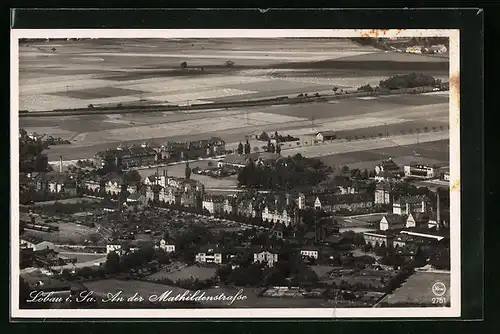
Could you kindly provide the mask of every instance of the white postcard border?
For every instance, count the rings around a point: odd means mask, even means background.
[[[118,29],[43,29],[39,30],[29,29],[12,29],[11,34],[11,102],[10,120],[11,176],[11,266],[10,271],[11,291],[10,306],[12,318],[183,318],[408,318],[459,317],[461,313],[460,215],[460,108],[459,103],[460,93],[458,84],[460,80],[459,30],[455,29],[378,30],[358,29],[341,30],[325,29],[285,29],[263,30],[250,29],[218,30],[178,29],[174,30]],[[342,37],[438,37],[450,37],[450,203],[450,239],[451,281],[450,285],[451,307],[372,308],[272,308],[180,309],[161,310],[157,309],[98,309],[80,310],[76,309],[24,310],[19,309],[19,254],[18,250],[19,240],[19,228],[14,222],[19,221],[19,148],[18,137],[19,121],[18,117],[19,105],[19,74],[18,42],[20,38],[187,38],[315,38]]]

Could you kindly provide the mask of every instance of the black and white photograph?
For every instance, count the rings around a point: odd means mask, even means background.
[[[460,239],[459,42],[456,30],[405,30],[363,33],[358,30],[300,31],[275,30],[263,31],[121,31],[90,30],[71,35],[71,31],[12,30],[12,42],[11,178],[12,315],[18,317],[95,317],[165,317],[393,317],[451,317],[460,315]]]

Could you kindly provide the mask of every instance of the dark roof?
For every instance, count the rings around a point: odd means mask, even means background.
[[[364,194],[347,194],[343,195],[327,194],[321,194],[317,196],[322,204],[323,205],[327,204],[325,205],[331,204],[329,205],[342,204],[357,203],[370,201],[370,197]]]
[[[333,131],[320,131],[322,132],[318,132],[317,135],[320,134],[323,136],[334,136],[337,134]]]
[[[21,241],[22,240],[35,244],[39,244],[43,242],[44,240],[41,238],[36,236],[30,235],[25,235],[21,237]]]
[[[349,177],[343,176],[335,176],[333,180],[333,182],[335,186],[339,186],[346,187],[352,185],[352,182]]]
[[[427,222],[431,219],[430,218],[429,214],[425,213],[418,212],[416,213],[411,213],[411,215],[416,222]]]
[[[130,200],[138,200],[140,199],[142,195],[140,193],[136,192],[131,194],[130,194],[127,199]]]
[[[377,183],[376,188],[376,190],[381,190],[390,191],[391,189],[391,185],[388,183],[383,182],[381,183]]]
[[[311,244],[311,246],[305,245],[300,248],[301,251],[319,251],[320,249],[320,248],[316,246],[312,246]]]
[[[229,154],[231,155],[226,155],[226,156],[223,160],[224,163],[237,164],[243,165],[247,164],[248,160],[248,159],[247,155]]]
[[[314,240],[316,237],[316,233],[314,232],[307,232],[303,237],[303,239],[310,240]]]
[[[395,203],[401,204],[405,204],[407,203],[411,204],[420,203],[423,201],[429,202],[428,201],[430,200],[425,196],[413,196],[409,197],[405,196],[402,196],[395,201]]]
[[[384,218],[385,218],[390,225],[393,224],[400,224],[404,222],[404,218],[406,217],[400,215],[394,214],[388,214],[383,217]]]
[[[400,168],[392,159],[388,159],[383,161],[378,165],[383,167],[383,169],[388,171],[391,170],[399,170]]]
[[[335,244],[336,244],[344,240],[344,237],[342,235],[332,234],[323,241],[330,243]]]

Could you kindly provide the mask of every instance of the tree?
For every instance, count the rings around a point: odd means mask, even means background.
[[[267,141],[269,140],[269,136],[266,132],[262,132],[258,137],[257,139],[261,140],[262,141]]]
[[[369,178],[369,173],[367,169],[366,169],[363,171],[362,178],[367,179]]]
[[[189,180],[191,175],[191,171],[192,173],[190,166],[189,167],[189,162],[186,162],[185,173],[185,179]]]
[[[270,139],[269,138],[267,145],[267,152],[271,152],[271,150],[272,144]]]
[[[276,149],[275,145],[273,144],[271,144],[270,152],[273,153],[275,153]]]
[[[235,63],[233,62],[235,61],[229,60],[225,62],[225,66],[228,67],[233,67]]]
[[[338,91],[338,87],[333,87],[332,91],[335,93]]]
[[[185,61],[180,64],[180,65],[182,69],[186,69],[188,65],[187,62],[186,63]]]
[[[141,182],[141,177],[138,171],[136,170],[129,170],[131,171],[127,171],[124,175],[123,178],[126,184],[140,184]]]
[[[115,252],[109,252],[106,258],[105,269],[107,273],[111,274],[115,274],[119,272],[120,270],[120,259],[119,255]]]
[[[281,145],[279,144],[277,144],[276,149],[276,153],[279,154],[281,153]]]
[[[349,172],[349,167],[347,166],[343,166],[341,170],[342,174],[348,174]]]
[[[247,138],[244,148],[245,155],[246,154],[250,154],[251,151],[251,147],[249,142]]]
[[[239,155],[243,154],[244,150],[243,144],[240,142],[238,145],[237,152]]]

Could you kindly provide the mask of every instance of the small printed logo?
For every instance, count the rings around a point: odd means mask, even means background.
[[[435,283],[434,283],[432,287],[432,291],[434,295],[440,297],[444,295],[446,293],[447,289],[446,285],[443,283],[439,281]]]

